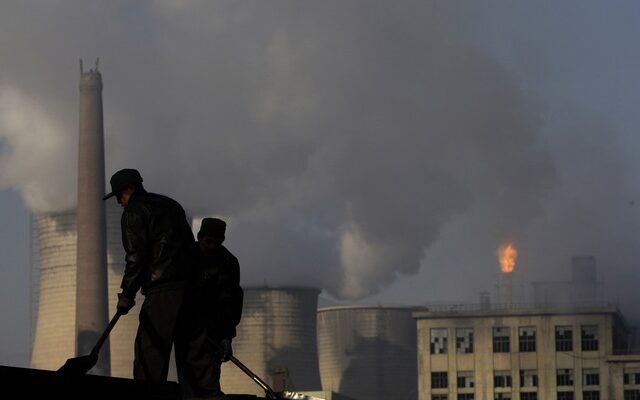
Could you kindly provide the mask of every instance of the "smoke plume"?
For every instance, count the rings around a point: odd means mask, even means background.
[[[421,2],[405,2],[401,8],[385,2],[283,3],[192,2],[181,6],[172,2],[130,3],[126,2],[38,4],[37,10],[20,1],[10,13],[0,13],[0,37],[11,36],[16,48],[30,49],[29,53],[8,55],[10,50],[0,47],[1,59],[10,59],[0,78],[13,84],[2,89],[0,132],[0,186],[19,189],[29,207],[37,212],[71,207],[75,198],[75,169],[77,120],[77,57],[100,55],[104,84],[107,172],[126,167],[139,168],[150,191],[165,193],[180,201],[192,216],[219,215],[229,220],[228,244],[241,260],[244,284],[301,284],[322,286],[335,296],[354,299],[375,293],[399,276],[417,273],[425,256],[454,217],[479,209],[490,211],[491,232],[499,239],[524,237],[529,222],[544,211],[543,202],[557,179],[554,160],[540,136],[542,109],[524,93],[514,76],[441,18],[440,9]],[[12,22],[9,14],[45,21],[26,32]],[[38,38],[54,36],[53,44]],[[72,9],[78,19],[65,18]]]

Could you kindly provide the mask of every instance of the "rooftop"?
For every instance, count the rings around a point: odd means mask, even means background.
[[[603,302],[592,302],[583,305],[561,306],[543,306],[532,304],[450,304],[442,305],[442,304],[427,306],[425,311],[417,311],[412,314],[414,318],[419,319],[465,318],[492,317],[517,316],[548,315],[575,315],[598,314],[616,314],[622,321],[622,316],[617,307],[609,303]]]

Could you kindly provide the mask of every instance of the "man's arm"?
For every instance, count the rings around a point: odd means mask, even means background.
[[[240,323],[243,305],[243,291],[240,285],[240,270],[238,261],[234,256],[230,256],[226,261],[222,275],[221,289],[218,298],[223,337],[231,339],[236,336],[236,326]]]
[[[125,210],[121,219],[122,237],[123,244],[126,254],[125,258],[126,264],[121,286],[123,290],[122,294],[129,298],[134,299],[137,292],[140,288],[144,272],[147,267],[149,248],[147,228],[142,216],[137,212],[130,210]]]

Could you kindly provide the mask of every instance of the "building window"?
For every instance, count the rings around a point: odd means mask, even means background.
[[[600,398],[599,391],[583,391],[583,400],[600,400]]]
[[[473,353],[473,328],[456,328],[456,349],[457,353]]]
[[[597,369],[583,369],[583,386],[598,386],[599,384],[599,370]]]
[[[448,373],[446,372],[432,372],[431,375],[431,384],[432,388],[447,388],[448,386]]]
[[[538,385],[538,377],[537,370],[520,370],[520,386],[523,387],[537,387]]]
[[[473,388],[474,386],[474,372],[472,371],[461,371],[457,373],[457,387],[460,388]]]
[[[474,400],[474,394],[472,393],[461,393],[457,395],[457,399],[460,400]]]
[[[431,400],[448,400],[448,395],[444,394],[435,394],[437,395],[432,395]]]
[[[511,400],[512,398],[512,397],[511,393],[495,393],[494,400]]]
[[[510,327],[493,327],[493,353],[510,353]]]
[[[640,390],[624,390],[624,400],[640,400]]]
[[[573,369],[558,369],[557,372],[557,386],[573,386]]]
[[[519,352],[536,352],[536,332],[535,327],[519,327]]]
[[[598,351],[598,343],[597,326],[593,325],[587,326],[581,326],[581,345],[582,351]]]
[[[512,381],[511,372],[509,371],[494,371],[494,387],[504,388],[505,387],[511,387],[512,385]]]
[[[627,385],[631,385],[640,384],[640,368],[626,368],[625,367],[623,376],[624,384]]]
[[[447,354],[448,332],[448,328],[435,328],[430,330],[430,354]]]
[[[555,334],[555,341],[556,351],[561,352],[572,351],[572,328],[569,326],[557,326]]]
[[[564,391],[566,392],[558,392],[557,395],[557,400],[574,400],[574,393],[569,391]]]
[[[537,392],[521,392],[520,395],[520,400],[538,400]]]

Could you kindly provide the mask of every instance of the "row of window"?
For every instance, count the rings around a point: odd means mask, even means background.
[[[538,375],[537,370],[520,370],[520,387],[538,387]],[[474,371],[457,371],[456,388],[474,388]],[[512,387],[512,380],[511,371],[494,371],[494,387],[499,388],[505,388]],[[574,382],[574,376],[573,369],[558,369],[556,376],[556,386],[573,386]],[[597,369],[582,369],[582,385],[587,386],[599,386],[599,370]],[[431,372],[431,386],[436,389],[441,388],[447,388],[449,385],[448,372]],[[625,371],[625,385],[630,380]],[[635,375],[633,378],[635,383]]]
[[[624,400],[640,400],[640,390],[625,390],[624,393]]]
[[[590,390],[581,392],[583,400],[600,400],[600,392]],[[624,390],[624,400],[640,400],[640,390]],[[557,394],[557,400],[575,400],[574,392],[570,391],[559,391]],[[538,396],[537,392],[520,392],[520,400],[538,400]],[[512,394],[510,393],[494,393],[494,400],[512,400]],[[459,393],[456,398],[458,400],[474,400],[474,393]],[[448,394],[433,394],[430,400],[449,400]]]
[[[430,331],[430,354],[446,354],[448,347],[448,328],[432,328]],[[518,352],[536,352],[536,327],[518,327]],[[573,351],[573,328],[570,326],[557,326],[555,330],[555,348],[557,352]],[[511,351],[510,340],[510,327],[493,327],[493,353],[507,353]],[[473,328],[456,328],[456,336],[455,341],[457,353],[473,353],[474,343],[474,339]],[[599,328],[595,325],[585,325],[581,327],[581,351],[597,351],[599,346],[597,332]]]
[[[583,400],[600,400],[600,391],[583,391],[582,396]],[[574,400],[574,392],[568,391],[557,392],[557,400]],[[522,392],[520,395],[520,400],[538,400],[538,396],[537,392]],[[494,400],[512,400],[512,393],[494,393]],[[474,393],[461,393],[456,396],[457,400],[474,400]],[[629,393],[638,391],[625,391],[625,396],[624,400],[640,400],[640,395]],[[430,400],[448,400],[448,394],[433,394]],[[632,397],[637,396],[639,397]]]
[[[625,368],[623,372],[623,383],[626,385],[639,385],[640,383],[640,368]]]

